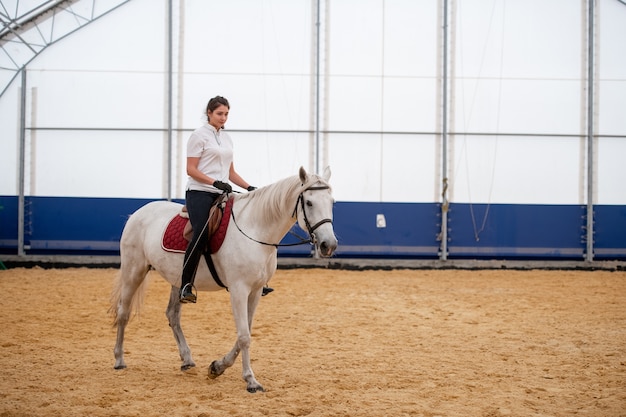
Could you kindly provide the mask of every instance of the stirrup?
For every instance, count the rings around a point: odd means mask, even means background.
[[[270,293],[274,291],[274,289],[270,287],[266,286],[262,288],[262,296],[265,296]]]
[[[196,303],[197,298],[196,294],[194,294],[195,287],[191,283],[187,283],[189,284],[184,285],[180,293],[180,297],[179,301],[182,303]]]

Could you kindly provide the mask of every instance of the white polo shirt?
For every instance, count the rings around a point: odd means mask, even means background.
[[[190,137],[187,144],[187,157],[199,157],[198,169],[206,175],[214,179],[227,183],[229,179],[229,172],[233,159],[233,143],[231,138],[227,133],[222,130],[217,131],[213,126],[207,123],[193,132]],[[195,190],[221,193],[222,191],[210,185],[196,181],[196,180],[188,176],[187,190]]]

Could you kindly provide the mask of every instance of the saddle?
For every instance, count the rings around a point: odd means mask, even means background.
[[[217,198],[210,210],[207,227],[207,231],[209,238],[209,242],[207,250],[210,253],[216,253],[220,248],[227,231],[233,199],[229,199],[225,193]],[[162,240],[162,248],[167,251],[172,252],[184,253],[193,236],[193,231],[186,207],[183,207],[180,213],[176,214],[170,221],[164,232]]]

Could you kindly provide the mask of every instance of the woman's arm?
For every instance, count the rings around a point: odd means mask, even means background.
[[[248,189],[251,185],[245,181],[236,171],[234,167],[234,163],[231,163],[229,171],[229,180],[240,187],[244,189]]]
[[[187,157],[187,161],[186,168],[187,174],[195,180],[199,182],[208,184],[212,186],[215,180],[209,177],[202,172],[198,168],[200,157]]]

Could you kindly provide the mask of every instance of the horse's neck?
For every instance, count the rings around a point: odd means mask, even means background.
[[[293,216],[297,201],[302,188],[301,184],[298,177],[290,177],[267,186],[255,192],[257,195],[243,195],[241,199],[242,204],[239,211],[245,212],[245,221],[249,226],[254,228],[263,233],[266,238],[282,239],[294,224],[296,220]]]

